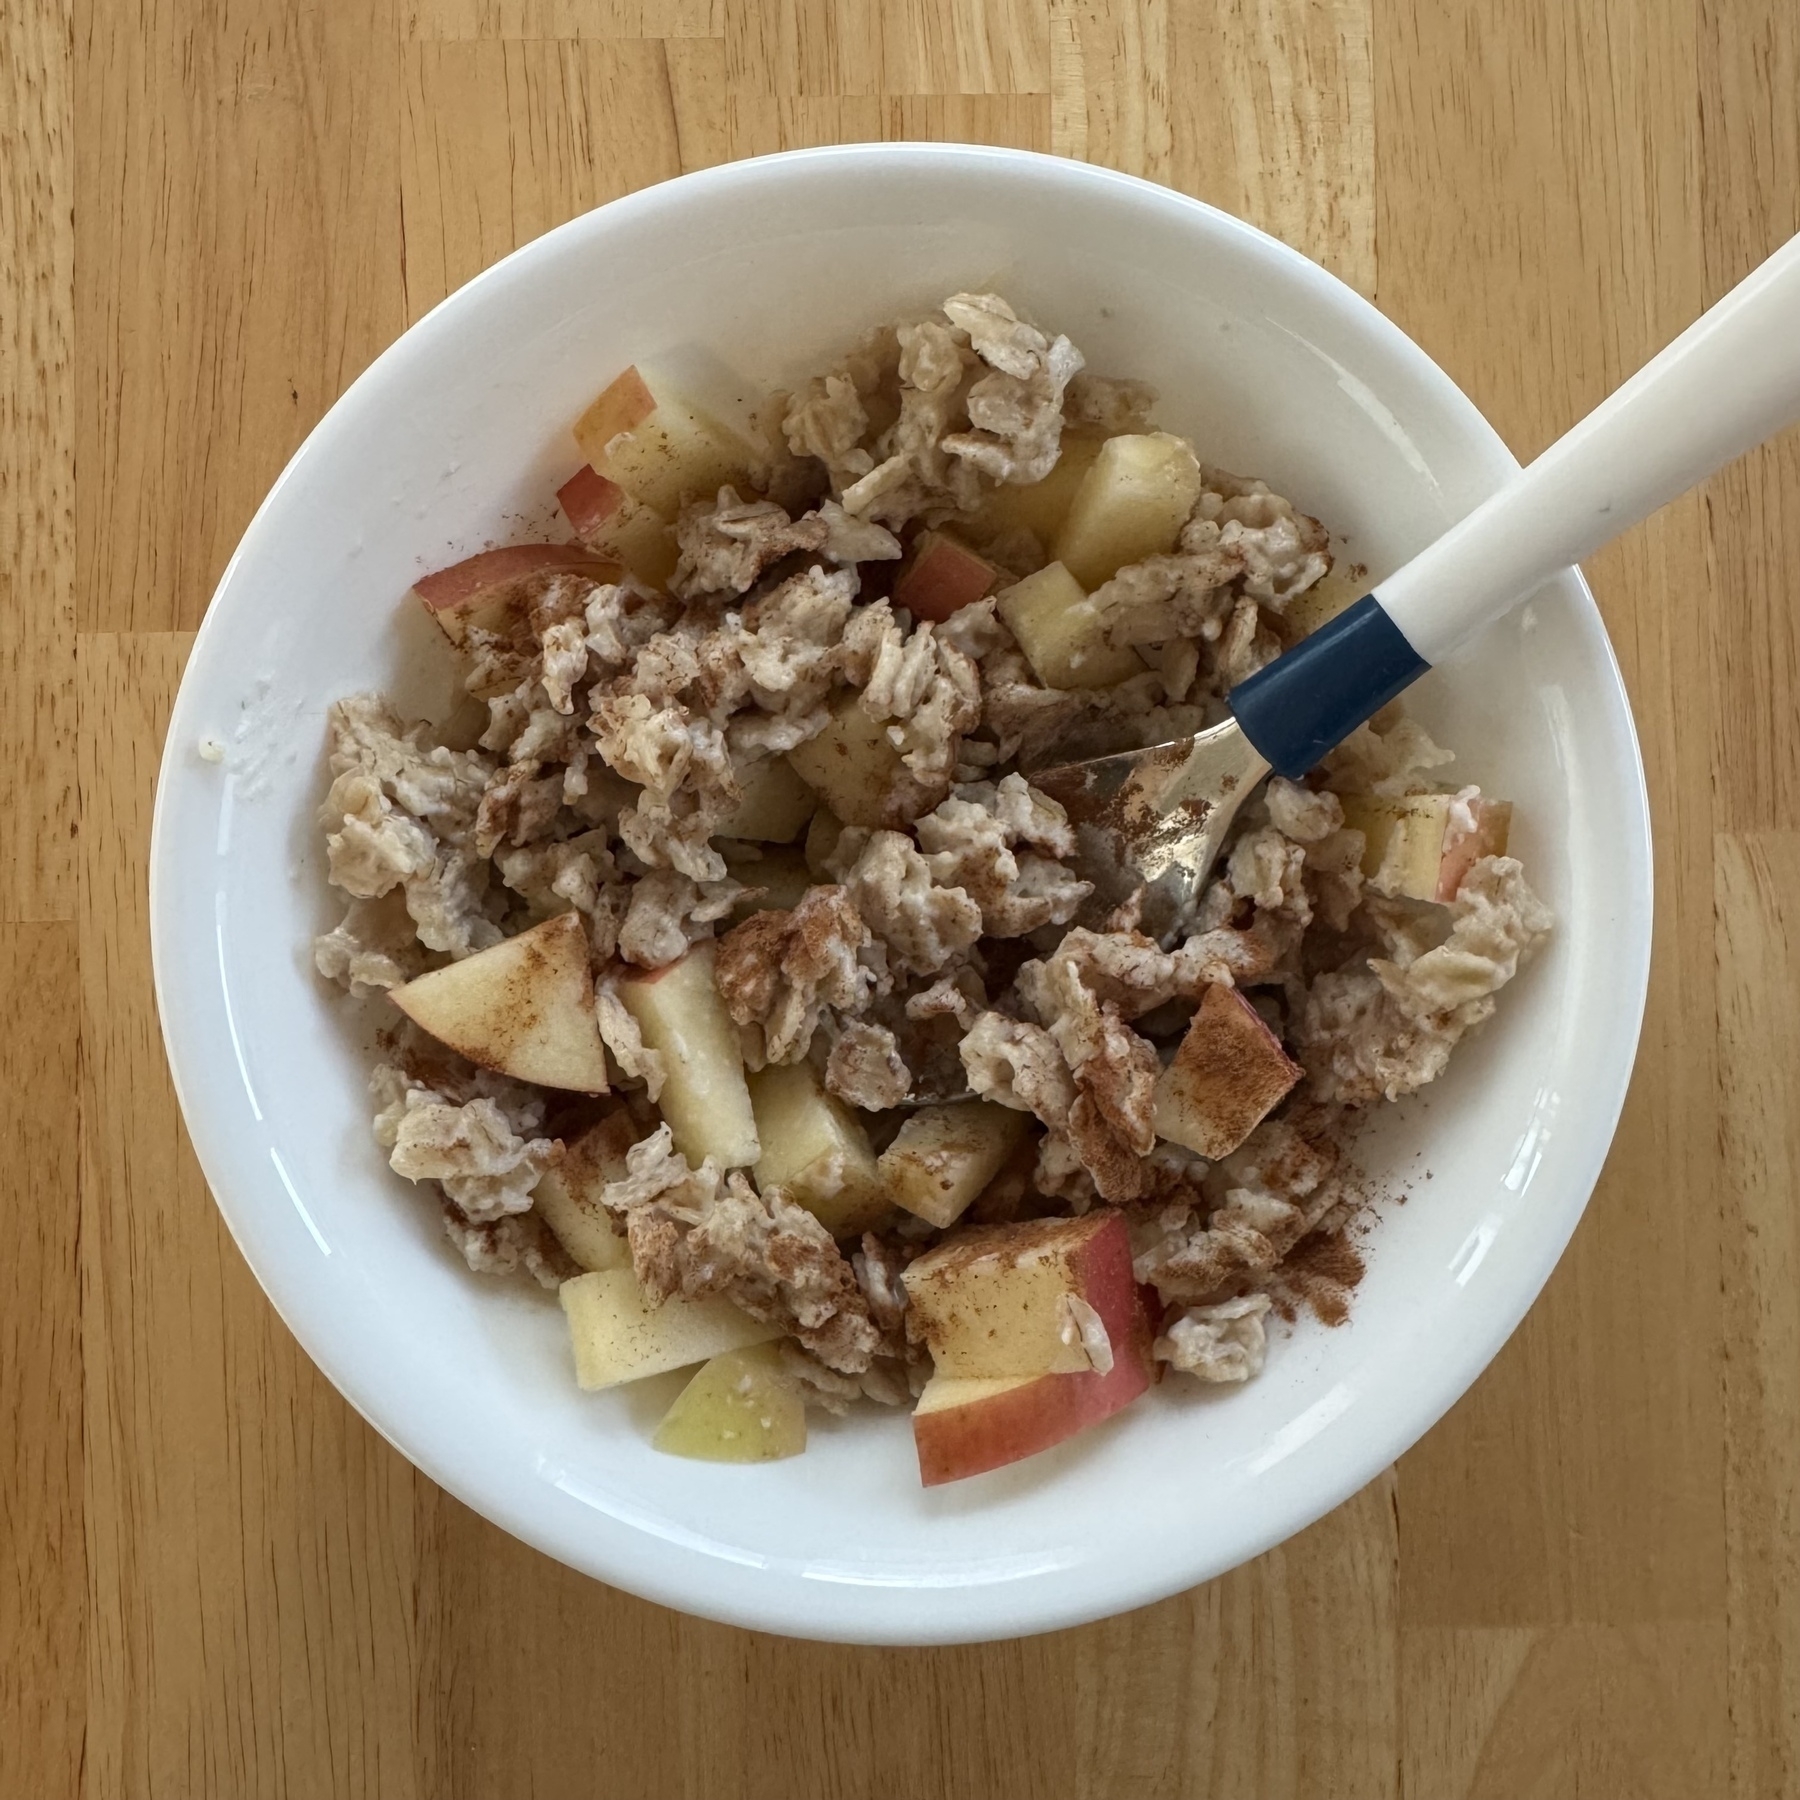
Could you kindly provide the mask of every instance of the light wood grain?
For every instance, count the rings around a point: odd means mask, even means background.
[[[223,564],[269,485],[322,410],[404,325],[398,143],[399,43],[389,0],[345,0],[315,9],[251,0],[215,15],[168,0],[119,5],[81,0],[75,18],[76,452],[81,472],[77,615],[82,630],[137,631],[190,628],[198,622]]]
[[[1582,1229],[1542,1300],[1489,1375],[1405,1464],[1402,1503],[1404,1617],[1422,1624],[1534,1625],[1702,1616],[1717,1607],[1722,1573],[1719,1248],[1718,1179],[1710,968],[1684,949],[1710,932],[1711,872],[1688,848],[1711,834],[1710,775],[1693,742],[1707,740],[1710,695],[1699,681],[1716,628],[1708,610],[1703,504],[1690,496],[1590,565],[1641,725],[1657,823],[1657,947],[1642,1058],[1621,1136]],[[1692,15],[1667,7],[1663,30],[1645,31],[1636,2],[1575,13],[1552,0],[1512,0],[1497,9],[1394,8],[1407,56],[1385,68],[1377,178],[1382,304],[1479,398],[1520,455],[1540,449],[1705,305],[1692,217],[1699,144],[1678,103],[1693,68]]]
[[[1792,897],[1800,871],[1800,833],[1721,835],[1715,852],[1716,952],[1719,974],[1727,1281],[1736,1301],[1727,1352],[1726,1437],[1731,1700],[1737,1733],[1733,1773],[1742,1792],[1787,1793],[1800,1781],[1800,1244],[1800,1074],[1800,1030],[1792,1001],[1800,986],[1800,921]]]
[[[74,399],[72,357],[74,279],[72,97],[69,45],[55,8],[28,7],[0,12],[0,323],[0,744],[0,920],[70,920],[74,904]]]
[[[1018,1644],[890,1654],[794,1644],[686,1620],[582,1579],[501,1535],[396,1458],[312,1370],[262,1299],[204,1194],[160,1057],[145,941],[144,859],[158,745],[193,626],[224,560],[275,472],[336,394],[405,324],[494,258],[588,206],[681,171],[779,148],[877,138],[960,138],[1058,151],[1161,180],[1248,216],[1370,293],[1464,385],[1521,455],[1547,442],[1800,222],[1800,21],[1778,0],[777,0],[236,0],[228,7],[15,0],[0,15],[0,974],[10,1001],[0,1182],[10,1228],[0,1338],[0,1795],[494,1797],[1169,1800],[1764,1795],[1800,1793],[1800,1008],[1799,445],[1771,446],[1597,560],[1590,573],[1633,693],[1658,826],[1656,967],[1639,1068],[1609,1171],[1546,1297],[1474,1392],[1398,1467],[1297,1540],[1206,1588],[1105,1624]]]
[[[71,923],[0,924],[0,988],[8,997],[8,1017],[36,1027],[9,1032],[0,1059],[7,1104],[0,1116],[0,1201],[8,1223],[8,1253],[0,1265],[0,1443],[8,1447],[4,1504],[0,1509],[0,1720],[0,1793],[69,1793],[79,1775],[85,1719],[86,1573],[82,1525],[82,1340],[77,1117],[69,1102],[78,1081],[78,1016],[68,1002],[79,975],[75,927]]]

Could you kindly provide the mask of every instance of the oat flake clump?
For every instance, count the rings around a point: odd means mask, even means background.
[[[1054,560],[1059,526],[1031,491],[1073,456],[1100,471],[1099,439],[1153,432],[1154,388],[1088,369],[1077,345],[1003,296],[970,291],[870,332],[807,381],[764,399],[742,469],[608,513],[592,564],[531,569],[453,620],[468,710],[442,731],[367,693],[331,705],[319,830],[341,911],[312,947],[320,978],[380,1010],[387,1048],[372,1080],[375,1137],[395,1172],[424,1189],[471,1269],[558,1284],[581,1272],[568,1195],[615,1223],[649,1303],[727,1301],[781,1333],[780,1368],[810,1406],[910,1405],[933,1372],[905,1280],[915,1258],[969,1226],[1118,1211],[1138,1281],[1156,1296],[1153,1357],[1170,1369],[1221,1386],[1254,1379],[1299,1300],[1339,1318],[1361,1265],[1343,1232],[1363,1200],[1346,1142],[1356,1114],[1433,1081],[1553,927],[1475,786],[1445,777],[1453,756],[1395,708],[1354,732],[1304,781],[1273,778],[1244,808],[1208,885],[1179,931],[1152,939],[1134,902],[1096,919],[1069,817],[1032,779],[1054,762],[1176,739],[1220,718],[1226,691],[1295,641],[1333,560],[1327,529],[1261,480],[1191,460],[1188,516],[1092,588],[1090,644],[1113,678],[1087,688],[1052,686],[1044,639],[1007,591]],[[398,1020],[386,995],[565,914],[580,922],[608,1092],[556,1093],[487,1071]],[[889,1205],[850,1210],[881,1151],[930,1126],[932,1104],[976,1099],[1005,1123],[1007,1157],[948,1227]],[[1173,1100],[1207,1029],[1206,1074],[1228,1087],[1229,1045],[1261,1045],[1291,1085],[1213,1145]],[[708,1156],[682,1133],[735,1103],[693,1072],[741,1063],[753,1143]],[[718,1011],[712,1037],[660,1019],[645,995],[708,969]],[[1087,1300],[1064,1295],[1056,1329],[1103,1373],[1126,1345]],[[1401,803],[1482,851],[1421,876]],[[992,573],[980,598],[932,588],[928,530]],[[817,1096],[801,1128],[767,1110],[776,1091]],[[781,1161],[796,1131],[816,1153],[800,1168]]]

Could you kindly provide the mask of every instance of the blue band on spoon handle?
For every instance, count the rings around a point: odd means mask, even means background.
[[[1313,768],[1324,754],[1430,668],[1372,594],[1364,597],[1228,693],[1226,701],[1249,741],[1277,773],[1296,780]]]

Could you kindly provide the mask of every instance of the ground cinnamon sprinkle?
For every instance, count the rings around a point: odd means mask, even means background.
[[[1322,1323],[1332,1327],[1344,1323],[1348,1318],[1352,1293],[1365,1273],[1365,1264],[1359,1249],[1341,1232],[1317,1231],[1301,1242],[1290,1254],[1283,1268],[1284,1280],[1297,1299],[1305,1303]]]

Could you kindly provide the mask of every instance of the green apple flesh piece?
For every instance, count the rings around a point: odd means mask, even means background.
[[[652,1441],[658,1451],[695,1459],[734,1463],[768,1462],[804,1453],[807,1433],[804,1404],[793,1383],[781,1371],[778,1346],[768,1342],[715,1356],[697,1371],[658,1426]]]

